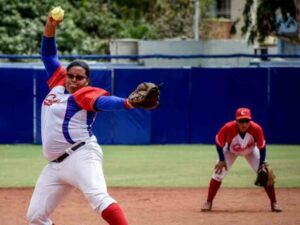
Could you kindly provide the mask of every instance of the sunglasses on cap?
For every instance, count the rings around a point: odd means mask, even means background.
[[[238,121],[238,123],[249,123],[250,121],[250,119],[240,119],[236,121]]]
[[[76,81],[83,81],[81,80],[88,78],[85,76],[80,75],[76,75],[70,74],[68,72],[67,77],[72,80],[75,78]]]

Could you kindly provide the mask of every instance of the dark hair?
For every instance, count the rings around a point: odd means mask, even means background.
[[[87,63],[83,61],[76,60],[72,62],[67,66],[67,71],[72,67],[77,66],[81,67],[85,70],[87,77],[89,77],[90,71],[90,69]]]

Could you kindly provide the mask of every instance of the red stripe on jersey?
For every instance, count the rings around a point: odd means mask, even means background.
[[[134,107],[129,104],[129,103],[127,98],[124,102],[124,105],[126,109],[133,109]]]
[[[220,147],[224,147],[226,143],[231,143],[233,138],[238,135],[239,131],[238,132],[238,127],[236,121],[232,121],[227,123],[220,129],[220,130],[216,136],[216,142]],[[265,141],[263,131],[261,127],[256,123],[252,121],[250,121],[250,125],[247,131],[250,135],[252,135],[259,149],[264,147],[265,145]]]
[[[66,69],[61,65],[60,65],[51,76],[47,83],[48,83],[48,85],[50,89],[55,88],[53,87],[60,85],[58,86],[63,86],[65,85]]]
[[[74,93],[73,94],[75,100],[78,105],[83,109],[89,111],[96,111],[94,108],[95,101],[101,96],[106,96],[110,93],[103,89],[87,86],[88,87],[85,87],[81,88]]]

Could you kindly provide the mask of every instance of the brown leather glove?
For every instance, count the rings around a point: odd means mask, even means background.
[[[151,109],[155,109],[159,104],[160,93],[160,89],[159,86],[153,83],[149,82],[144,82],[139,84],[135,90],[129,95],[128,100],[129,104],[133,106],[134,108]]]
[[[257,172],[257,177],[255,181],[255,185],[258,186],[262,186],[264,187],[273,186],[275,182],[275,178],[276,178],[274,174],[272,169],[268,163],[264,162],[265,163],[260,164],[258,169]]]

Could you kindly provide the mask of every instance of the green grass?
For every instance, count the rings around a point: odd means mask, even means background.
[[[207,187],[217,157],[214,145],[158,145],[136,146],[109,146],[102,146],[104,153],[104,170],[108,186],[127,187]],[[41,145],[0,145],[0,187],[33,187],[39,175],[46,162],[42,155]],[[267,157],[277,177],[276,187],[300,187],[300,146],[284,145],[269,145],[267,148]],[[251,168],[243,157],[239,157],[228,174],[223,183],[223,187],[253,187],[255,175]]]

